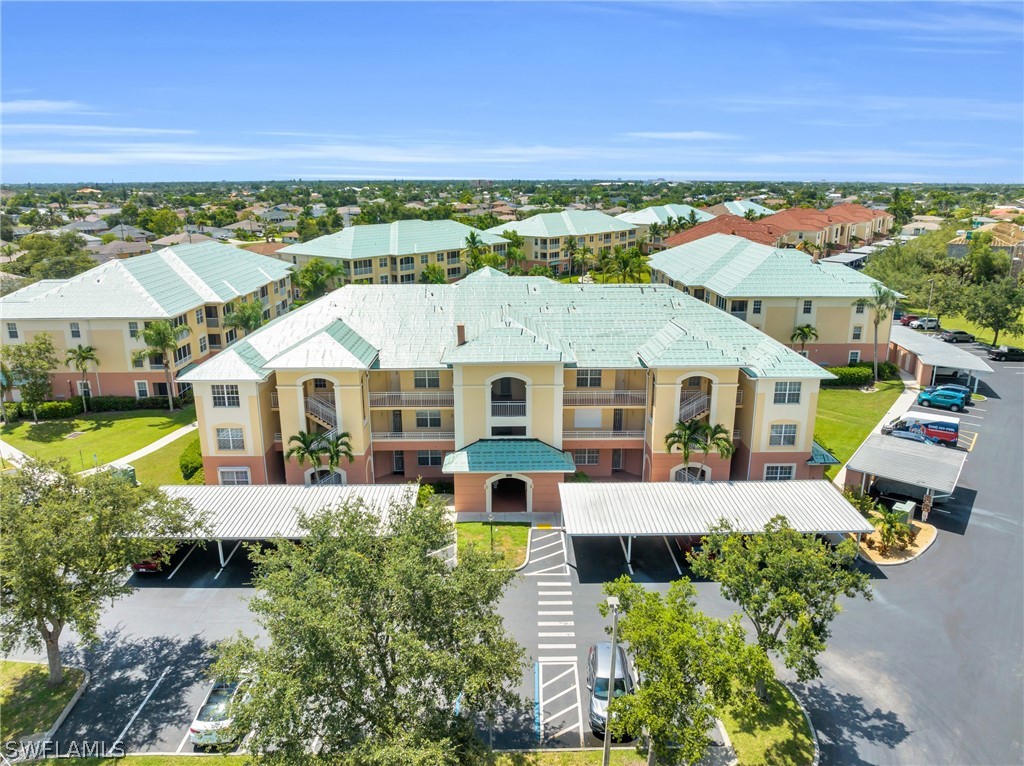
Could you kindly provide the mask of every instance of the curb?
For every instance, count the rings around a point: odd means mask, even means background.
[[[526,554],[524,562],[513,569],[514,572],[518,572],[524,569],[529,565],[531,557],[531,553],[533,532],[535,528],[532,525],[528,530]]]
[[[72,669],[81,670],[83,674],[83,679],[72,697],[57,718],[53,725],[45,732],[29,735],[24,739],[34,741],[49,741],[53,739],[57,731],[64,722],[83,694],[87,686],[91,679],[91,674],[87,669],[76,666],[66,666],[66,669]],[[33,664],[45,665],[45,663],[35,663]]]
[[[859,549],[857,555],[858,559],[870,565],[884,567],[902,566],[913,562],[918,559],[932,547],[938,538],[938,530],[936,530],[936,534],[928,544],[916,554],[909,558],[900,561],[890,562],[880,562],[874,561],[867,557]]]
[[[814,747],[814,753],[811,766],[819,766],[821,753],[820,746],[817,733],[806,708],[794,690],[787,683],[780,680],[781,685],[785,688],[801,710],[809,729]]]

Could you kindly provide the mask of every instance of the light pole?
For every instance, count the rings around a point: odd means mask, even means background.
[[[610,766],[610,756],[611,734],[610,728],[611,720],[610,706],[614,696],[616,680],[617,638],[617,627],[620,601],[616,596],[608,596],[607,603],[612,610],[613,618],[611,649],[611,655],[609,669],[608,702],[606,708],[606,714],[603,755],[603,766]]]
[[[493,554],[494,547],[494,531],[493,512],[488,512],[488,519],[490,534],[490,549]]]
[[[934,278],[929,280],[928,279],[930,286],[928,306],[926,314],[926,317],[930,317],[931,309],[934,287]]]

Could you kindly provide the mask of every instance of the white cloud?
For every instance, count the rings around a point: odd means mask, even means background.
[[[731,140],[738,137],[732,134],[707,131],[693,130],[695,131],[667,131],[663,132],[653,131],[648,131],[632,132],[625,134],[630,137],[647,139],[677,141],[727,140]]]
[[[92,136],[145,135],[194,135],[197,131],[184,129],[150,128],[139,127],[69,124],[5,123],[2,127],[3,132],[9,134],[23,134],[40,135],[45,134],[87,137]]]
[[[77,101],[65,100],[19,99],[15,100],[5,101],[0,104],[0,110],[4,114],[55,114],[59,113],[70,114],[79,114],[94,113],[88,106]]]

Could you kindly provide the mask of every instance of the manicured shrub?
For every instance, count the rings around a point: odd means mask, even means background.
[[[191,480],[203,467],[202,456],[199,437],[195,436],[184,449],[179,458],[179,465],[182,475],[185,480]]]
[[[136,401],[135,397],[121,396],[95,396],[88,399],[89,411],[94,412],[126,411],[136,409]]]
[[[82,410],[82,405],[80,397],[75,399],[64,401],[50,401],[41,403],[36,409],[36,414],[39,420],[53,420],[71,418],[81,414]],[[33,413],[30,409],[23,407],[26,417],[31,417]]]
[[[20,403],[16,402],[6,402],[3,404],[5,415],[5,419],[9,422],[14,422],[19,420],[24,417]]]
[[[858,387],[870,384],[873,380],[873,371],[870,365],[866,367],[858,366],[830,367],[828,371],[836,376],[836,380],[824,380],[821,385],[827,387]]]

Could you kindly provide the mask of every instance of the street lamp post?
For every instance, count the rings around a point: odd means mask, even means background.
[[[928,305],[926,317],[930,317],[933,296],[934,286],[934,278],[929,280],[930,287]]]
[[[611,720],[610,705],[614,697],[616,678],[617,640],[617,628],[620,603],[618,597],[608,596],[607,603],[612,610],[613,618],[610,665],[609,670],[608,703],[606,707],[606,716],[603,755],[603,766],[610,766],[610,755],[611,735],[610,726]]]
[[[490,549],[493,554],[494,547],[494,531],[493,512],[488,512],[488,520],[490,532]]]

